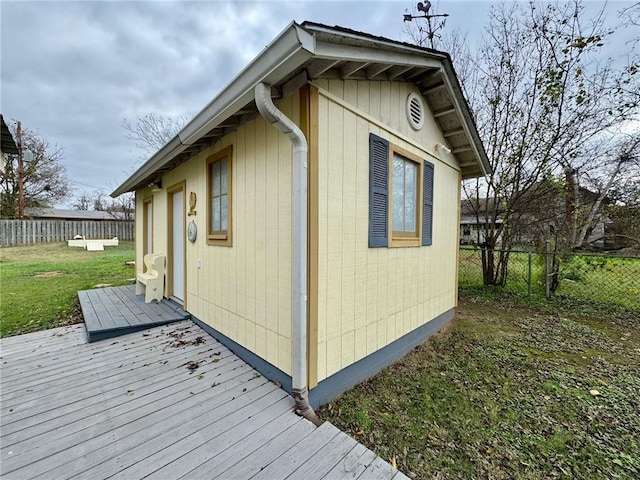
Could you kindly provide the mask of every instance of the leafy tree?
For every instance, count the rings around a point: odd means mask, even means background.
[[[69,185],[65,167],[62,163],[63,155],[62,147],[52,145],[35,131],[23,127],[21,137],[23,151],[30,151],[34,157],[29,161],[24,161],[23,178],[25,207],[49,207],[58,201],[66,198],[69,190]],[[18,218],[18,155],[7,155],[5,172],[0,175],[0,213],[3,218]],[[10,125],[13,136],[17,139],[15,125]]]

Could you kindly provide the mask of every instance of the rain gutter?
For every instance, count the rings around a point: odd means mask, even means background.
[[[314,36],[293,22],[275,39],[242,71],[234,78],[232,82],[180,131],[177,135],[155,154],[110,195],[114,198],[126,192],[134,190],[177,156],[239,110],[252,102],[256,84],[263,82],[274,84],[278,83],[287,75],[301,66],[314,55],[316,44]]]

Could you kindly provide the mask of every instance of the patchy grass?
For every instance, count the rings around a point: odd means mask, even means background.
[[[549,310],[542,312],[484,300],[465,300],[450,326],[400,361],[321,409],[320,415],[348,432],[386,459],[396,458],[399,469],[415,478],[482,478],[505,479],[568,478],[640,478],[640,324],[636,315],[625,313],[615,316],[559,315]]]
[[[0,311],[1,319],[0,336],[16,335],[77,322],[81,318],[78,311],[77,290],[92,289],[97,284],[123,285],[129,283],[127,279],[134,277],[134,269],[124,263],[134,259],[134,247],[132,242],[123,242],[117,247],[107,247],[101,252],[89,252],[79,248],[71,248],[62,243],[32,245],[0,248],[0,295],[2,301]]]
[[[590,254],[567,254],[557,256],[560,261],[560,286],[553,296],[553,300],[558,302],[595,303],[634,310],[640,314],[640,258],[620,257]],[[460,248],[459,285],[465,291],[474,291],[482,288],[517,295],[526,296],[531,292],[530,299],[545,298],[544,255],[532,253],[529,275],[529,253],[515,251],[510,254],[507,284],[504,288],[482,287],[482,270],[480,249]]]

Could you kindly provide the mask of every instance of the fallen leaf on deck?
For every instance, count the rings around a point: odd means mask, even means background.
[[[187,363],[186,368],[192,373],[197,369],[199,368],[199,363],[197,362],[191,361]]]

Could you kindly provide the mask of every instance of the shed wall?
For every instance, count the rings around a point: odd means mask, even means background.
[[[444,160],[433,155],[435,142],[446,143],[428,110],[424,127],[417,132],[410,128],[404,112],[404,100],[410,91],[417,91],[412,84],[401,83],[332,80],[315,83],[320,87],[318,140],[319,172],[318,213],[319,217],[318,274],[318,339],[317,380],[323,380],[453,308],[457,298],[456,269],[459,193],[459,170],[454,159],[444,154]],[[373,133],[435,164],[433,246],[408,248],[368,248],[369,182],[369,133]]]
[[[194,243],[186,242],[186,309],[193,315],[286,373],[291,374],[291,142],[260,117],[242,125],[238,129],[162,177],[162,192],[153,193],[148,189],[138,191],[136,197],[136,238],[143,238],[142,211],[144,199],[153,195],[153,235],[155,252],[167,254],[167,188],[182,181],[186,181],[187,223],[194,219],[198,228],[198,237]],[[230,145],[233,145],[232,174],[232,247],[207,245],[207,216],[209,212],[206,188],[206,158]],[[295,121],[299,119],[299,96],[295,93],[278,104],[285,114]],[[187,216],[189,192],[195,192],[198,198],[195,216]],[[136,242],[137,259],[142,259],[142,242]],[[137,268],[142,269],[142,261],[137,261]]]

